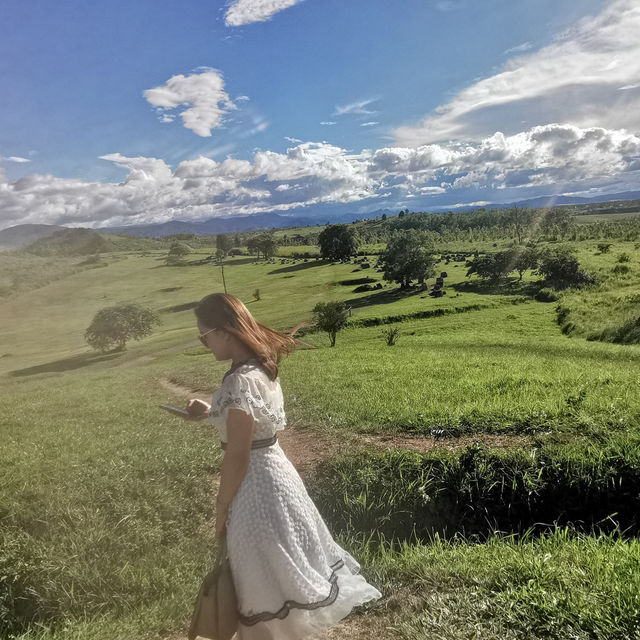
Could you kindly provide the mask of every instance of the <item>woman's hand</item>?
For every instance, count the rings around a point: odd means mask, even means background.
[[[199,399],[190,399],[185,408],[185,410],[189,413],[189,417],[184,418],[190,420],[199,420],[203,419],[207,417],[210,410],[210,405],[207,403]]]

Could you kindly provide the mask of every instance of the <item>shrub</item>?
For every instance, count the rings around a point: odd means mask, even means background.
[[[616,264],[612,270],[613,273],[619,275],[628,273],[630,270],[629,266],[625,264]]]
[[[628,262],[630,261],[630,257],[628,253],[627,254],[626,252],[619,255],[617,261],[619,263]]]
[[[602,242],[604,243],[598,243],[597,246],[598,250],[602,253],[607,253],[612,245],[610,244],[612,243],[606,243]]]
[[[385,339],[388,346],[393,346],[396,342],[399,335],[399,330],[396,326],[396,328],[389,328],[385,330],[382,330],[382,334]]]
[[[309,491],[319,508],[336,530],[379,531],[389,538],[409,539],[414,535],[426,540],[435,533],[449,537],[458,533],[486,535],[495,531],[522,532],[529,528],[543,530],[557,524],[572,524],[583,529],[614,530],[616,521],[633,535],[640,529],[640,449],[621,438],[602,445],[581,445],[500,451],[476,444],[457,454],[436,451],[423,454],[404,450],[394,450],[382,453],[363,451],[329,460],[318,467]]]
[[[544,276],[546,285],[550,286],[557,290],[572,287],[577,288],[595,283],[595,278],[587,272],[580,269],[578,261],[570,252],[562,248],[557,248],[552,250],[548,249],[541,254],[539,266],[537,270],[539,274]]]
[[[593,341],[594,340],[623,344],[640,344],[640,315],[637,316],[633,315],[626,320],[622,324],[608,327],[600,331],[593,332],[587,336],[587,340]]]
[[[553,302],[558,300],[558,296],[552,289],[548,288],[542,288],[535,294],[534,299],[540,302]]]

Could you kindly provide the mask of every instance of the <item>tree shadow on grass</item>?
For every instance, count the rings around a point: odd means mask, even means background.
[[[426,295],[429,290],[419,287],[408,289],[402,289],[398,287],[392,290],[380,290],[370,295],[350,299],[344,301],[346,305],[355,308],[360,308],[375,305],[393,303],[411,297],[418,295]]]
[[[470,280],[449,285],[449,287],[460,293],[474,293],[480,295],[520,295],[532,297],[536,294],[543,285],[542,281],[533,282],[529,281],[520,281],[516,278],[511,279],[495,284],[480,280]]]
[[[198,305],[199,301],[194,301],[176,305],[170,306],[159,309],[159,312],[180,312],[189,310],[193,309]]]
[[[326,259],[318,260],[313,259],[306,263],[301,263],[292,265],[285,267],[279,268],[268,272],[268,274],[275,274],[288,273],[294,271],[298,271],[318,266],[321,266],[331,264],[331,260]]]
[[[8,375],[12,377],[22,377],[44,373],[70,371],[94,364],[111,360],[120,357],[124,352],[103,354],[95,353],[86,353],[68,358],[58,360],[43,364],[22,369],[18,369],[8,372]]]

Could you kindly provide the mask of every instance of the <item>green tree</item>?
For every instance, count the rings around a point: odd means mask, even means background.
[[[318,236],[318,241],[321,257],[333,260],[339,260],[346,259],[356,254],[359,243],[359,238],[354,229],[345,224],[327,225]]]
[[[191,247],[183,242],[173,242],[170,247],[166,260],[167,264],[176,265],[184,264],[184,259],[191,251]]]
[[[488,280],[495,284],[515,269],[515,263],[517,259],[517,253],[513,249],[500,252],[487,254],[477,256],[471,263],[465,277],[475,274],[482,279]]]
[[[278,245],[278,243],[271,233],[261,233],[249,239],[247,243],[248,252],[257,254],[259,259],[261,253],[265,259],[275,255]]]
[[[392,234],[384,251],[379,258],[384,269],[383,276],[385,280],[398,283],[403,289],[410,288],[411,280],[415,279],[422,283],[426,279],[434,276],[436,260],[432,254],[433,247],[428,244],[426,236],[422,232],[407,230],[395,230]]]
[[[528,270],[535,270],[538,265],[538,251],[533,247],[527,247],[526,249],[517,252],[515,256],[515,261],[513,265],[514,269],[519,272],[519,280],[521,281],[524,273]]]
[[[345,303],[332,301],[324,303],[320,302],[315,305],[313,309],[315,323],[318,329],[329,333],[331,344],[331,348],[335,346],[337,332],[344,328],[347,324],[348,312]]]
[[[102,352],[113,350],[118,351],[124,351],[126,347],[126,342],[131,339],[138,340],[151,333],[154,325],[161,323],[159,317],[151,310],[134,303],[130,303],[104,308],[97,312],[84,335],[86,341],[93,348]]]
[[[572,287],[580,288],[580,287],[594,283],[595,279],[592,275],[585,271],[581,270],[579,264],[572,251],[563,247],[556,247],[552,249],[547,247],[541,254],[537,272],[545,277],[545,285],[550,286],[557,290]]]
[[[222,258],[226,256],[231,249],[232,249],[234,245],[232,236],[228,234],[218,234],[216,237],[216,247],[218,256]]]
[[[256,254],[258,259],[260,258],[261,249],[259,245],[259,239],[256,237],[251,237],[247,242],[247,249],[250,254]]]

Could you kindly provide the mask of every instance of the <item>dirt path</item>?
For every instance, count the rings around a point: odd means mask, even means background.
[[[347,448],[357,447],[390,449],[399,448],[423,452],[439,449],[444,449],[452,451],[463,449],[480,439],[489,446],[495,448],[507,448],[517,446],[527,441],[526,436],[481,434],[454,438],[439,439],[428,436],[415,436],[408,434],[388,432],[389,433],[366,434],[335,432],[329,433],[301,425],[289,425],[278,433],[279,442],[288,457],[302,476],[308,474],[322,461],[333,457]],[[178,397],[185,402],[191,398],[198,398],[209,402],[213,393],[197,392],[163,378],[157,381],[173,398]]]

